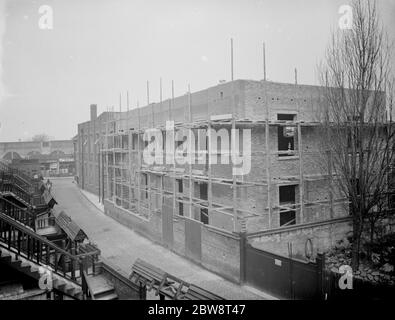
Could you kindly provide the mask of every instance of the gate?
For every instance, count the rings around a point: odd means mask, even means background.
[[[202,223],[199,221],[187,218],[185,218],[185,253],[187,257],[195,261],[200,262],[201,260],[201,231]]]
[[[315,263],[309,262],[305,262],[281,256],[252,247],[249,243],[245,243],[245,277],[246,283],[257,288],[265,291],[277,297],[285,299],[322,299],[322,260],[319,255]]]
[[[169,248],[172,249],[173,247],[173,207],[169,205],[165,202],[162,206],[162,241],[164,246]]]

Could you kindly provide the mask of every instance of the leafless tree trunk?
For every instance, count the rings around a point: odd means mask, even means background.
[[[321,112],[320,117],[324,149],[322,154],[330,154],[331,168],[326,172],[332,172],[336,181],[345,197],[350,198],[349,210],[353,220],[352,263],[353,268],[358,268],[362,233],[365,219],[372,213],[374,208],[381,207],[387,199],[387,176],[389,172],[389,164],[393,163],[394,157],[392,123],[389,122],[386,102],[390,80],[390,48],[387,38],[376,11],[376,4],[371,1],[355,0],[352,5],[353,11],[353,24],[352,29],[334,31],[326,54],[326,58],[320,67],[320,76],[323,87],[324,107]]]

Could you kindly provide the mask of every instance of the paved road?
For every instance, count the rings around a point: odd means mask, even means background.
[[[83,229],[91,240],[99,246],[103,257],[125,273],[130,274],[132,265],[138,257],[188,282],[193,283],[213,292],[227,299],[258,299],[271,298],[263,293],[254,291],[247,287],[238,285],[228,281],[196,265],[190,261],[164,248],[137,234],[132,230],[120,224],[106,215],[85,197],[71,179],[62,178],[58,179],[53,178],[53,194],[58,203],[58,207],[63,210],[77,222]]]

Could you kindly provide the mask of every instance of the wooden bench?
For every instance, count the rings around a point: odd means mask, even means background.
[[[166,296],[174,300],[184,299],[185,300],[226,300],[221,297],[197,286],[186,282],[174,276],[169,274],[158,268],[138,258],[132,267],[132,272],[128,279],[137,284],[144,286],[149,290],[154,289],[157,295],[160,295],[162,300]]]
[[[147,287],[148,290],[155,289],[157,294],[159,294],[162,287],[166,284],[167,278],[167,273],[160,269],[140,259],[137,259],[132,268],[132,272],[129,278],[133,282],[142,284],[142,285]]]
[[[188,290],[183,297],[184,300],[225,300],[225,299],[204,289],[192,284],[191,283]]]
[[[167,296],[174,300],[178,300],[183,298],[181,297],[187,292],[189,285],[190,284],[172,275],[168,274],[167,273],[166,283],[167,285],[161,288],[162,290],[161,292]]]

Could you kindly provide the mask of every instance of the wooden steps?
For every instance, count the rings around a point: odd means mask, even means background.
[[[117,300],[118,298],[117,294],[116,294],[114,286],[103,276],[99,274],[97,275],[89,275],[86,279],[88,283],[90,290],[94,300]]]
[[[0,246],[0,260],[4,263],[21,272],[37,280],[38,282],[42,275],[40,271],[43,267],[21,256],[11,252],[4,248]],[[52,273],[52,282],[53,288],[69,296],[79,300],[83,298],[82,290],[81,286],[67,279],[62,277],[58,274]]]

